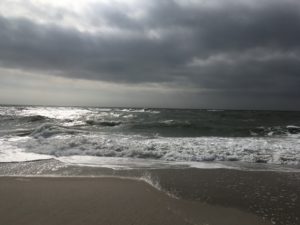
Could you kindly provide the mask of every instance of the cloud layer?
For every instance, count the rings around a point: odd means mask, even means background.
[[[122,85],[159,85],[166,88],[174,87],[174,96],[178,87],[187,91],[192,90],[191,106],[199,107],[195,96],[207,96],[208,100],[225,99],[228,107],[240,108],[243,99],[254,103],[256,98],[258,107],[269,102],[269,108],[299,109],[300,86],[300,3],[296,0],[281,1],[277,0],[263,0],[225,1],[217,0],[207,1],[203,0],[195,1],[164,0],[142,1],[79,1],[75,4],[70,1],[63,1],[59,4],[55,4],[50,1],[9,1],[5,0],[0,2],[0,66],[4,69],[15,69],[35,73],[45,73],[50,76],[114,83]]]

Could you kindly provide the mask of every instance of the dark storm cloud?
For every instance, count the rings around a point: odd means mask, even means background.
[[[42,24],[23,18],[14,18],[0,17],[0,65],[3,67],[24,69],[30,71],[46,71],[57,76],[125,83],[169,83],[213,90],[224,95],[234,93],[256,96],[266,95],[275,96],[300,97],[300,3],[296,1],[252,1],[252,3],[233,1],[218,1],[214,6],[181,4],[175,1],[159,1],[143,2],[139,4],[144,10],[144,15],[137,19],[129,15],[125,5],[93,5],[90,10],[87,19],[93,26],[107,26],[117,32],[81,32],[75,29],[51,24]]]

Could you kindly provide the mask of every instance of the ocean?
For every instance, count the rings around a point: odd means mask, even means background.
[[[82,165],[115,167],[116,168],[174,166],[184,165],[195,167],[224,167],[228,166],[261,168],[263,164],[278,169],[299,169],[300,163],[300,112],[268,111],[203,110],[181,109],[152,109],[118,108],[61,107],[13,106],[0,106],[0,162],[10,162],[40,160],[53,158],[62,162]]]
[[[86,180],[103,177],[129,178],[145,182],[175,199],[225,207],[225,211],[229,208],[238,209],[257,216],[263,222],[254,224],[267,224],[298,225],[300,220],[300,112],[276,111],[199,110],[185,109],[157,109],[74,107],[5,106],[0,106],[0,178],[0,194],[7,193],[11,188],[4,188],[15,182],[14,188],[32,185],[29,189],[48,181],[49,191],[59,187],[55,183],[69,185],[65,192],[75,184],[84,186],[81,192],[91,193],[84,183],[95,182]],[[75,183],[70,177],[77,178],[85,178]],[[246,216],[243,221],[238,224],[248,224]],[[99,179],[99,188],[106,181]],[[191,218],[197,218],[198,211]],[[21,199],[24,193],[18,192]],[[37,180],[41,175],[43,180]]]

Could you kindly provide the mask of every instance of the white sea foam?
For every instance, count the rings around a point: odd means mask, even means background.
[[[108,157],[84,156],[74,155],[76,156],[70,156],[60,157],[56,158],[63,163],[72,164],[79,166],[99,167],[108,168],[116,170],[131,169],[153,169],[176,168],[185,168],[192,167],[190,168],[212,169],[217,169],[221,168],[234,169],[239,168],[237,167],[229,166],[222,163],[216,162],[193,162],[181,161],[177,162],[173,161],[158,160],[134,158]]]
[[[25,151],[26,149],[16,146],[15,143],[23,143],[27,141],[29,139],[26,137],[16,137],[7,139],[1,137],[0,142],[0,162],[17,162],[30,161],[48,159],[53,158],[53,156],[43,154],[39,154],[31,152]]]
[[[69,156],[59,157],[57,159],[62,162],[69,164],[75,164],[81,166],[100,167],[109,168],[117,170],[122,169],[146,168],[161,168],[170,167],[171,163],[169,162],[157,160],[145,159],[126,158],[116,157],[106,157],[86,156],[82,156],[77,155],[73,156]]]
[[[130,108],[126,109],[122,109],[119,111],[126,112],[141,113],[153,113],[155,114],[160,113],[160,112],[156,110],[144,109],[133,109]]]
[[[285,126],[289,129],[300,129],[300,127],[299,126],[291,125],[287,125],[289,126]]]
[[[58,157],[79,155],[86,156],[133,158],[156,159],[168,161],[183,161],[194,162],[217,161],[232,161],[255,162],[278,164],[282,164],[299,165],[300,159],[300,140],[298,136],[292,135],[285,137],[278,137],[262,138],[258,137],[236,138],[212,137],[180,138],[170,138],[162,137],[150,138],[134,135],[112,135],[97,133],[99,134],[80,133],[61,127],[52,127],[45,126],[38,129],[29,137],[25,139],[13,140],[8,139],[9,144],[17,149],[22,149],[23,152],[30,152]]]
[[[87,109],[72,108],[64,107],[55,107],[57,108],[49,107],[26,107],[25,109],[19,112],[20,115],[25,116],[29,116],[38,115],[50,118],[57,119],[66,120],[64,119],[72,120],[77,119],[89,113],[91,113],[91,111]]]
[[[231,128],[231,121],[235,124],[237,120],[230,118],[217,117],[206,126],[205,118],[218,115],[198,112],[204,123],[194,120],[195,111],[190,115],[185,112],[147,109],[114,109],[63,107],[0,107],[0,116],[2,116],[0,136],[0,162],[27,161],[42,159],[55,158],[66,163],[88,166],[109,167],[115,169],[144,168],[161,168],[178,166],[204,168],[222,168],[229,165],[238,165],[237,161],[252,164],[259,161],[263,165],[279,166],[286,165],[290,168],[300,168],[300,128],[296,119],[282,121],[290,121],[288,127],[285,122],[270,127],[274,123],[273,119],[265,123],[250,125],[237,123],[237,130],[234,124]],[[254,113],[251,117],[244,117],[249,122],[259,120],[264,117],[258,113]],[[158,135],[174,135],[182,137],[161,137]],[[224,118],[228,123],[222,125]],[[190,135],[199,137],[184,137]],[[231,113],[224,112],[224,116]],[[244,113],[238,113],[241,117]],[[220,121],[221,125],[217,125]]]

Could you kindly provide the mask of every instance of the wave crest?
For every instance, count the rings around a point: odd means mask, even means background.
[[[52,130],[54,126],[43,126],[38,133],[36,130],[33,137],[38,136],[47,137],[45,138],[30,138],[26,143],[22,143],[19,147],[24,148],[28,151],[41,154],[54,155],[58,157],[62,156],[81,155],[108,157],[124,157],[133,158],[156,159],[171,161],[237,161],[278,164],[287,164],[300,165],[300,143],[298,137],[274,138],[229,138],[209,137],[187,138],[144,138],[140,136],[112,135],[96,135],[80,134],[72,135],[73,131],[69,130],[67,135],[57,135],[61,132],[66,132],[65,128],[61,128]]]
[[[51,137],[55,135],[64,134],[73,134],[80,133],[80,131],[78,130],[71,129],[63,126],[57,125],[50,123],[47,123],[43,124],[34,130],[30,135],[31,136],[35,138],[47,138]]]

